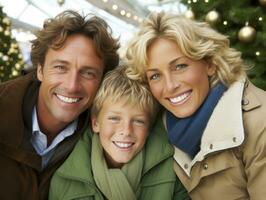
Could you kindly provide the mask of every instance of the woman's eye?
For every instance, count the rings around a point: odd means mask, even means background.
[[[179,70],[187,67],[189,65],[185,64],[178,64],[175,66],[177,70]]]
[[[154,74],[150,76],[149,79],[152,80],[157,80],[159,78],[159,74]]]

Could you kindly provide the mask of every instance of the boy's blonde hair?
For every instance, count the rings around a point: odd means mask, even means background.
[[[230,48],[228,38],[213,29],[206,23],[193,21],[181,16],[163,13],[152,13],[142,24],[138,33],[131,41],[127,49],[126,58],[128,60],[130,68],[129,67],[128,72],[132,78],[147,81],[146,78],[145,71],[148,65],[148,58],[147,53],[151,44],[158,38],[164,38],[175,42],[185,56],[193,60],[199,60],[204,59],[216,66],[216,73],[210,78],[210,82],[213,87],[218,81],[224,82],[223,83],[228,86],[236,80],[237,80],[240,75],[245,74],[245,66],[241,58],[241,53],[234,49]]]
[[[149,90],[147,85],[137,80],[133,80],[127,77],[126,70],[127,66],[121,65],[106,74],[94,100],[93,105],[91,109],[91,114],[93,117],[97,117],[105,102],[107,101],[115,103],[121,101],[127,104],[135,106],[148,113],[150,120],[150,124],[152,124],[154,120],[158,110],[158,105],[156,101]]]

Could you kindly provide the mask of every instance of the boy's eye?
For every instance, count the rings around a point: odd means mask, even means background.
[[[119,122],[120,118],[115,116],[110,116],[112,117],[108,117],[108,121],[109,120],[113,122]]]
[[[145,125],[145,121],[141,119],[134,119],[133,121],[135,124],[140,126]]]

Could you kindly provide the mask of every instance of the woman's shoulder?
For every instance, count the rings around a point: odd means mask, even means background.
[[[245,85],[245,87],[242,100],[242,108],[243,112],[244,120],[249,123],[256,123],[260,122],[266,126],[266,121],[264,120],[266,115],[266,91],[263,90],[257,87],[249,81],[247,81]]]

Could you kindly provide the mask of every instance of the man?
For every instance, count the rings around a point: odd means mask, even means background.
[[[86,127],[88,120],[88,109],[91,105],[104,73],[115,67],[118,63],[119,59],[116,51],[119,46],[116,40],[112,38],[109,26],[100,18],[93,16],[89,18],[80,15],[73,11],[65,11],[52,19],[46,21],[42,30],[37,33],[37,37],[33,42],[31,55],[32,63],[36,70],[15,80],[0,84],[0,189],[0,200],[26,199],[30,200],[47,199],[50,179],[55,170],[62,164],[73,148],[79,137]]]

